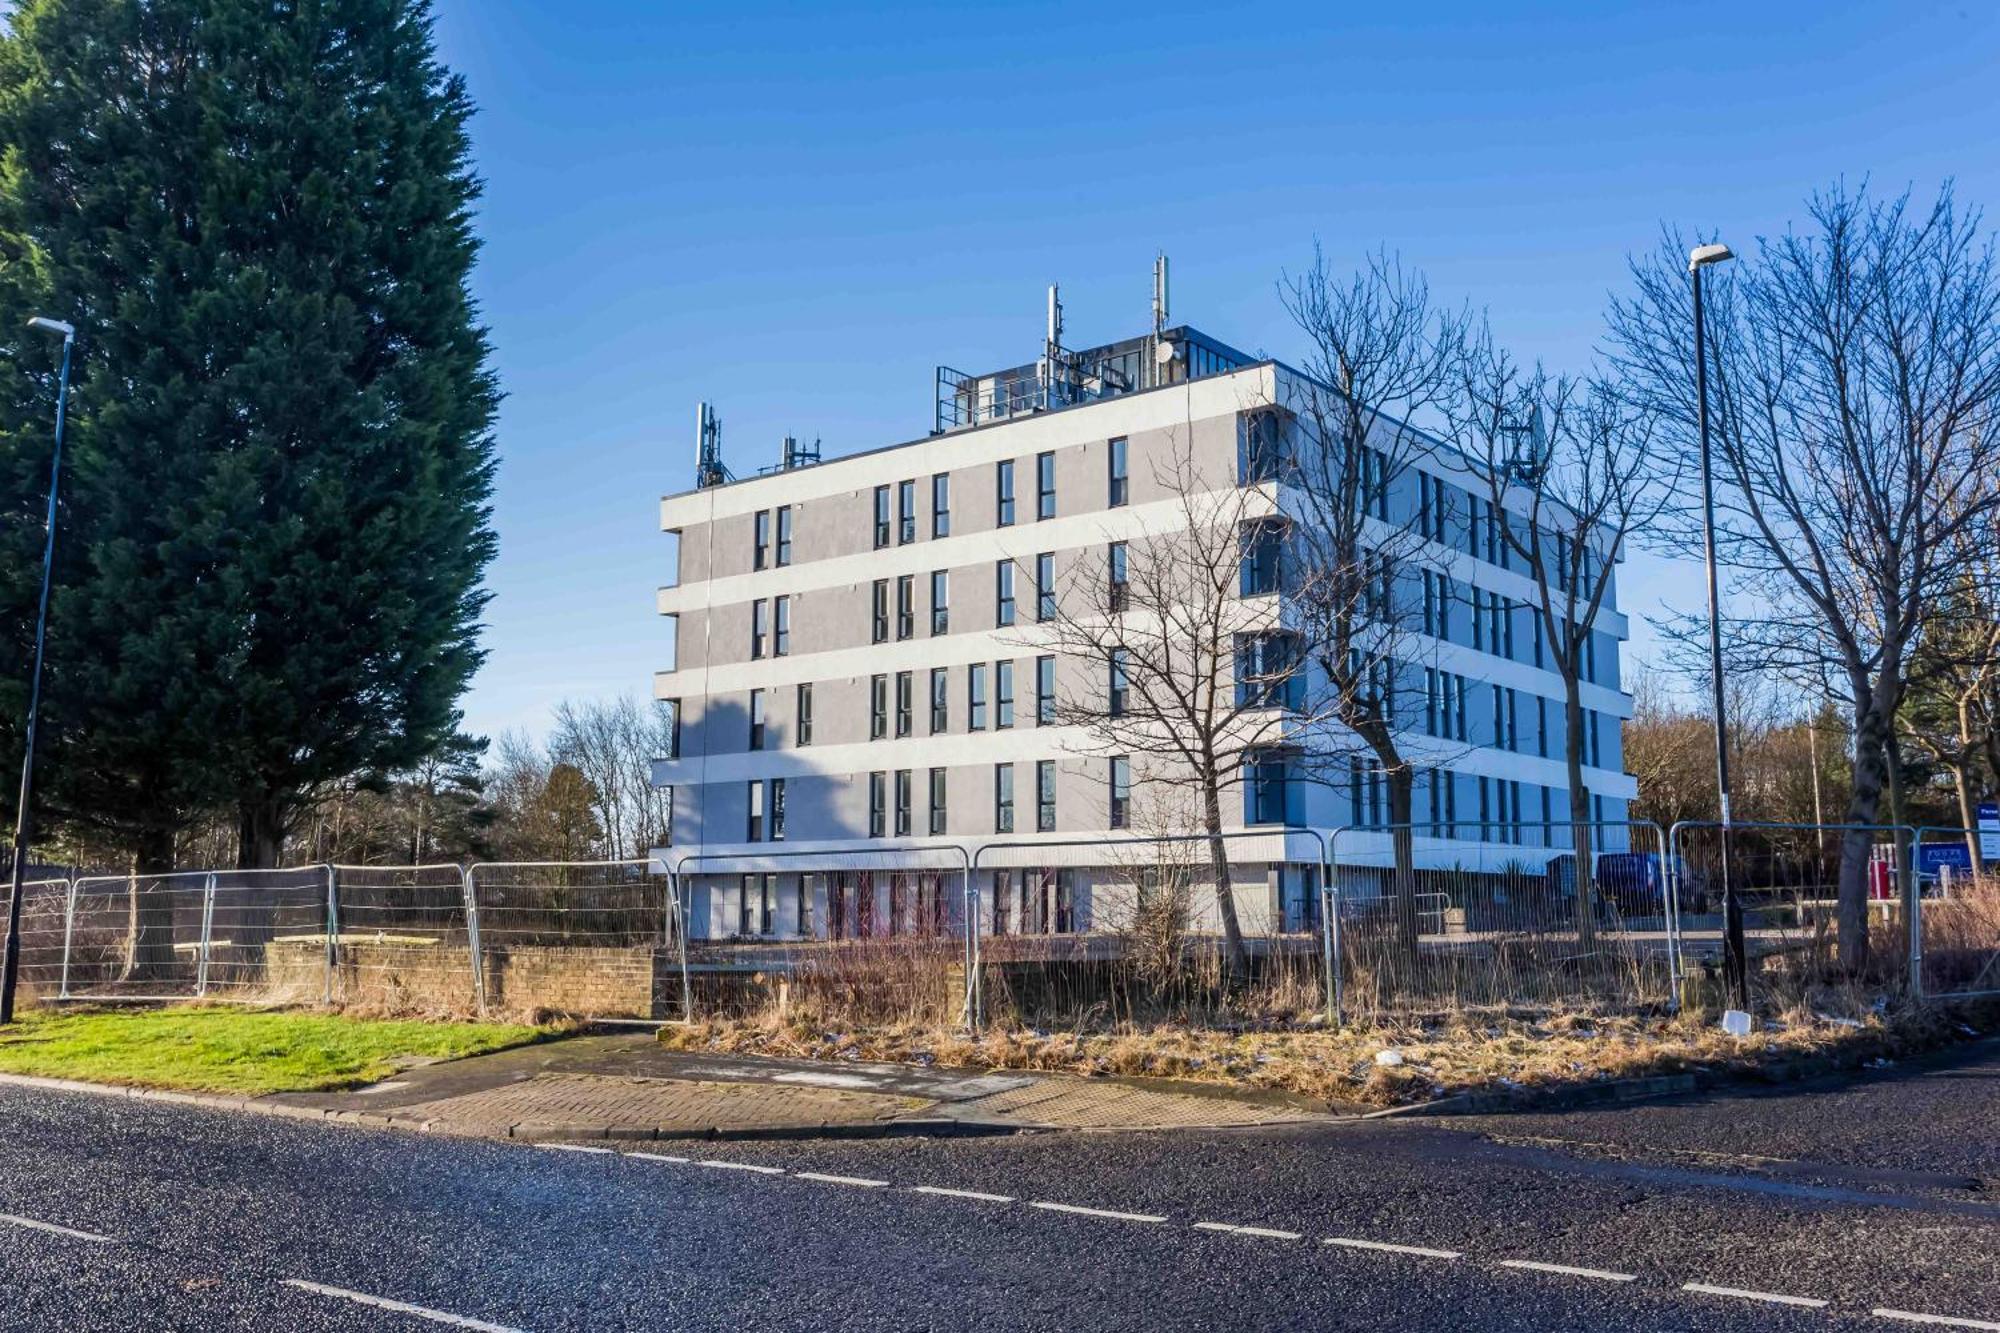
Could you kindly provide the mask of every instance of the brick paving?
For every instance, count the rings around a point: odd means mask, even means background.
[[[1157,1091],[1113,1083],[1085,1083],[1048,1079],[1027,1087],[1008,1090],[962,1104],[961,1110],[982,1116],[1066,1129],[1161,1129],[1216,1126],[1251,1126],[1278,1123],[1301,1118],[1298,1109],[1227,1098]]]
[[[522,1125],[548,1130],[651,1130],[667,1133],[700,1133],[714,1128],[749,1130],[859,1124],[913,1114],[933,1104],[924,1098],[764,1083],[730,1083],[669,1079],[641,1079],[582,1074],[542,1074],[531,1078],[441,1099],[395,1107],[398,1119],[432,1121],[464,1133],[503,1134]]]

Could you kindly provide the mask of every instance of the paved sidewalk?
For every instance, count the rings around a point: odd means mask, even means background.
[[[245,1109],[373,1123],[442,1133],[526,1139],[663,1139],[1005,1133],[1040,1130],[1252,1127],[1335,1119],[1300,1101],[1269,1095],[1246,1096],[1156,1081],[1103,1080],[1014,1072],[976,1075],[896,1065],[822,1063],[667,1051],[647,1032],[576,1037],[447,1063],[416,1067],[368,1088],[345,1092],[282,1094],[239,1103]]]

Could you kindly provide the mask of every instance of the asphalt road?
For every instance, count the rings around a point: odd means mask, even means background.
[[[2000,1329],[2000,1047],[1988,1043],[1922,1069],[1894,1069],[1860,1083],[1560,1115],[1432,1122],[1382,1121],[1303,1131],[741,1144],[630,1144],[656,1157],[431,1138],[16,1088],[0,1092],[0,1328],[274,1329],[493,1327],[505,1329],[1676,1329],[1886,1330],[1954,1327],[1876,1312],[1892,1310]],[[356,1296],[422,1307],[423,1315],[358,1302]]]

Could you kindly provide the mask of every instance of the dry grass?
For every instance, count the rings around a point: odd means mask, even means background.
[[[1016,1069],[1100,1076],[1149,1076],[1286,1091],[1335,1105],[1387,1106],[1420,1102],[1464,1092],[1537,1088],[1691,1071],[1750,1076],[1805,1062],[1840,1066],[1908,1054],[1964,1035],[1957,1022],[1929,1009],[1869,1008],[1859,1018],[1841,1012],[1770,1023],[1747,1039],[1729,1038],[1712,1019],[1558,1016],[1388,1025],[1332,1031],[1311,1025],[1282,1030],[1232,1032],[1174,1027],[1111,1033],[1053,1033],[1018,1027],[992,1029],[975,1037],[937,1025],[902,1024],[842,1029],[793,1017],[709,1021],[664,1030],[661,1040],[678,1049],[838,1060],[882,1060],[971,1069]],[[1374,1057],[1387,1049],[1399,1053],[1401,1065],[1381,1065]]]

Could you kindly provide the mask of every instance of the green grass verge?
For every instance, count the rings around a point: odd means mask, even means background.
[[[411,1059],[453,1059],[521,1045],[551,1035],[548,1029],[516,1025],[359,1019],[319,1013],[205,1008],[71,1012],[29,1011],[12,1027],[0,1028],[0,1072],[153,1088],[251,1095],[288,1091],[323,1091],[363,1085],[390,1075]]]

